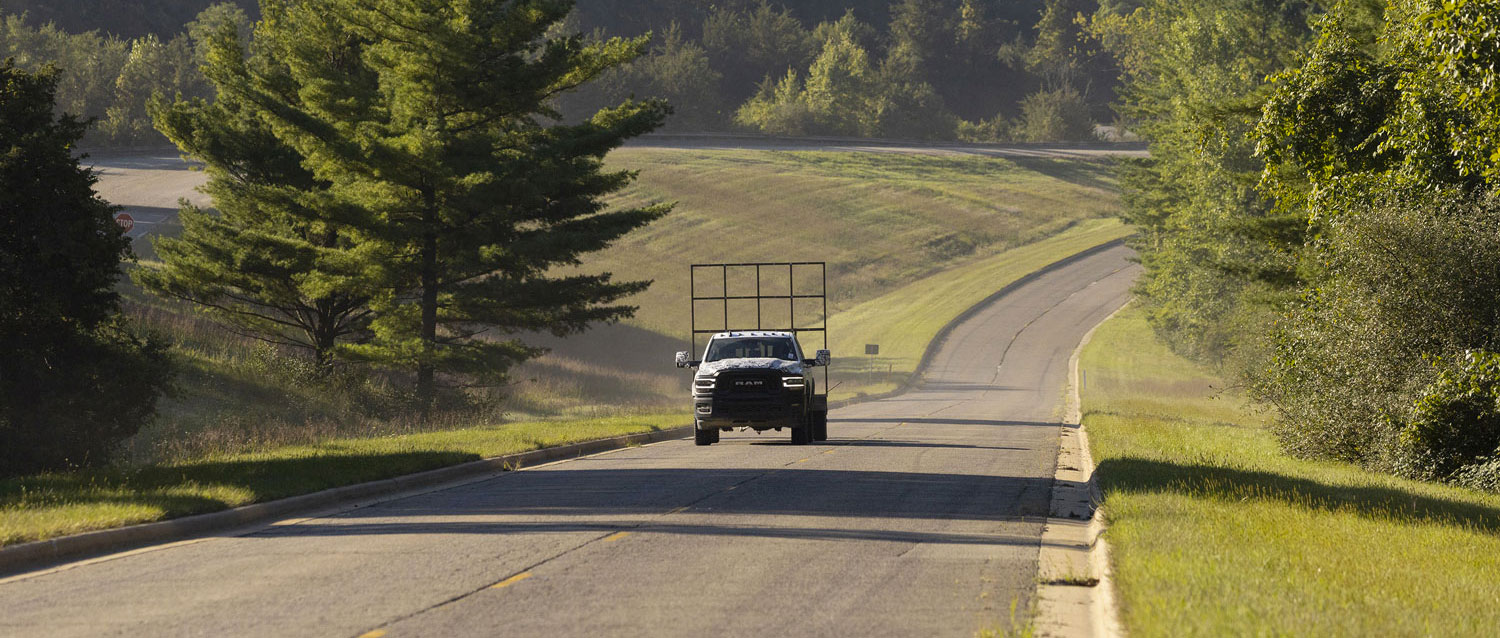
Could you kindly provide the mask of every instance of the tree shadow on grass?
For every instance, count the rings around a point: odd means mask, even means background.
[[[267,501],[365,482],[389,478],[480,459],[478,454],[454,452],[407,452],[383,454],[337,454],[286,459],[209,461],[121,470],[111,469],[31,476],[0,481],[0,509],[24,510],[67,505],[109,504],[155,507],[163,509],[162,519],[215,511],[248,503],[227,501],[212,495],[213,490],[226,489],[250,493],[250,502]]]
[[[1111,492],[1148,493],[1180,493],[1200,497],[1237,501],[1246,498],[1275,500],[1294,506],[1325,511],[1351,511],[1370,518],[1387,519],[1423,524],[1455,524],[1467,526],[1491,534],[1500,533],[1500,508],[1418,494],[1397,488],[1330,484],[1278,474],[1195,464],[1182,464],[1134,458],[1108,459],[1097,466],[1099,485],[1107,500]]]
[[[1117,164],[1112,160],[1089,160],[1042,158],[1009,158],[1012,162],[1025,169],[1082,187],[1113,191],[1119,188],[1116,176]]]

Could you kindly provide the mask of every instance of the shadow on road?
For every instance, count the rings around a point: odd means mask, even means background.
[[[1027,546],[1036,547],[1039,541],[1034,537],[991,534],[967,534],[905,531],[899,530],[802,527],[777,527],[656,523],[625,520],[590,522],[522,523],[492,522],[374,523],[304,526],[286,526],[265,530],[252,535],[261,538],[325,536],[348,536],[406,534],[473,534],[496,535],[561,533],[580,532],[608,534],[627,529],[635,532],[692,535],[849,541],[880,541],[901,543]]]
[[[829,423],[904,423],[950,425],[1020,426],[1061,427],[1061,422],[1043,422],[973,419],[934,417],[853,417],[849,418],[828,418]]]
[[[1048,513],[1052,476],[1022,477],[967,474],[780,469],[754,469],[669,469],[545,470],[511,473],[486,481],[358,509],[334,516],[262,531],[259,536],[476,533],[497,534],[606,530],[641,527],[678,533],[838,539],[866,539],[935,543],[1004,543],[1008,540],[992,535],[902,531],[893,519],[995,522],[1037,522]],[[798,516],[872,519],[871,524],[831,529],[801,525],[739,525],[742,516]],[[659,517],[687,505],[686,513],[715,516],[712,524],[684,523]]]

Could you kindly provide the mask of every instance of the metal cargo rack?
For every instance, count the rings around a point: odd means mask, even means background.
[[[690,265],[691,327],[691,351],[695,357],[699,352],[697,339],[702,335],[710,335],[722,332],[757,331],[789,332],[797,336],[800,344],[801,333],[818,333],[821,343],[820,349],[828,349],[827,329],[826,262],[748,262],[744,263],[696,264]],[[755,305],[755,327],[750,327],[747,321],[742,325],[730,321],[730,305],[732,301],[753,301]],[[700,324],[699,304],[705,302],[721,302],[723,311],[723,320],[718,327],[705,327]],[[764,326],[766,302],[786,302],[788,326]],[[739,294],[730,294],[730,274],[732,269],[744,272],[747,276],[752,269],[755,277],[755,290]],[[798,325],[796,309],[797,300],[817,300],[821,313],[812,325]],[[786,273],[786,290],[764,290],[764,276],[768,270]],[[801,272],[819,281],[817,293],[797,290],[797,276]],[[700,294],[700,281],[707,282],[718,281],[722,295]],[[828,371],[825,365],[823,395],[828,391]]]

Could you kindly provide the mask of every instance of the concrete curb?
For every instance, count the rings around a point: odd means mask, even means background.
[[[888,392],[829,402],[829,410],[855,404],[898,396],[920,386],[924,375],[931,362],[956,327],[999,299],[1045,275],[1099,253],[1124,244],[1125,239],[1121,238],[1100,244],[1057,260],[1019,278],[960,313],[941,328],[929,342],[915,370],[895,389]]]
[[[637,445],[682,438],[691,435],[691,426],[596,440],[485,459],[377,481],[355,484],[288,498],[242,506],[226,510],[149,523],[72,535],[0,548],[0,575],[10,575],[68,561],[234,529],[402,492],[495,474],[554,461],[580,457]]]
[[[1108,552],[1105,518],[1086,431],[1082,428],[1080,354],[1099,327],[1130,305],[1128,301],[1086,332],[1070,357],[1064,421],[1055,473],[1051,507],[1041,540],[1037,613],[1039,634],[1045,636],[1075,638],[1117,638],[1125,635],[1119,616]]]

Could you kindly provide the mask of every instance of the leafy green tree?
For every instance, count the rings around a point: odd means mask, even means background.
[[[167,364],[161,347],[132,336],[124,327],[114,286],[121,273],[121,260],[129,255],[129,241],[112,219],[116,210],[92,191],[96,178],[72,153],[87,125],[72,116],[53,116],[56,79],[52,73],[30,74],[8,61],[0,66],[0,214],[7,222],[0,231],[0,351],[0,475],[13,475],[101,463],[148,419],[167,380]]]
[[[766,0],[762,0],[746,11],[726,4],[709,14],[702,25],[702,42],[709,56],[712,68],[722,75],[720,94],[730,103],[741,103],[756,91],[757,84],[768,78],[780,78],[790,69],[801,69],[811,62],[822,40],[816,39],[788,9],[774,7]]]
[[[417,392],[425,408],[435,398],[439,372],[477,381],[500,379],[512,364],[539,355],[539,350],[507,335],[535,329],[564,334],[631,315],[633,308],[615,302],[646,287],[648,282],[615,282],[609,275],[562,272],[579,264],[578,258],[667,213],[669,204],[608,211],[602,198],[630,183],[633,173],[604,171],[603,157],[627,139],[659,127],[668,111],[660,102],[626,102],[578,124],[552,124],[554,98],[642,55],[645,38],[589,43],[580,35],[548,36],[549,28],[567,15],[573,3],[560,0],[310,0],[292,5],[266,2],[258,38],[285,67],[251,70],[253,98],[269,112],[275,134],[303,154],[315,177],[331,184],[334,196],[366,212],[355,224],[364,241],[384,252],[372,263],[387,283],[373,302],[372,340],[346,349],[374,361],[416,369]]]
[[[912,79],[933,78],[950,60],[953,46],[958,40],[955,30],[955,16],[943,0],[899,0],[892,4],[891,10],[889,62],[894,71]]]
[[[69,34],[49,24],[33,29],[20,15],[5,15],[0,26],[0,59],[12,58],[19,68],[35,72],[52,64],[57,70],[57,107],[60,112],[71,113],[84,118],[103,118],[115,98],[116,82],[129,56],[130,46],[128,41],[95,33]],[[90,137],[98,137],[97,133],[90,131]]]
[[[150,107],[157,128],[190,158],[203,162],[209,178],[202,191],[212,198],[216,211],[207,211],[184,201],[178,215],[184,229],[179,237],[157,237],[153,243],[162,265],[137,269],[132,276],[145,288],[161,296],[190,302],[235,332],[272,343],[306,349],[324,374],[331,369],[335,349],[341,342],[364,336],[372,313],[369,305],[376,283],[363,274],[369,266],[352,229],[342,218],[350,212],[331,195],[329,182],[317,179],[303,164],[306,157],[273,135],[259,106],[234,89],[248,81],[247,70],[278,65],[262,51],[251,57],[239,35],[247,30],[246,15],[234,8],[202,17],[198,33],[208,76],[218,88],[216,101],[196,99],[157,100]]]
[[[861,135],[870,129],[868,119],[870,113],[867,107],[872,91],[873,72],[867,51],[856,42],[852,34],[846,31],[837,31],[825,42],[821,52],[809,68],[805,89],[807,106],[820,121],[823,131],[836,134]]]
[[[1272,304],[1286,301],[1300,282],[1297,267],[1308,219],[1299,211],[1279,210],[1270,196],[1256,188],[1264,165],[1257,157],[1254,133],[1271,88],[1265,78],[1294,65],[1312,40],[1308,19],[1316,6],[1301,0],[1152,0],[1134,12],[1098,14],[1091,27],[1123,72],[1121,112],[1151,144],[1151,158],[1130,164],[1122,177],[1128,219],[1141,230],[1135,244],[1146,270],[1136,287],[1154,329],[1177,351],[1202,360],[1224,362],[1259,337],[1240,328],[1263,321]]]
[[[100,124],[100,130],[111,138],[113,142],[123,144],[138,144],[160,139],[153,128],[147,105],[155,94],[182,94],[192,97],[202,97],[208,93],[206,83],[196,67],[196,58],[192,45],[185,36],[179,36],[165,43],[153,35],[148,35],[132,42],[129,56],[116,81],[116,95]]]
[[[1267,161],[1261,184],[1288,214],[1299,213],[1316,233],[1303,259],[1305,284],[1300,301],[1288,307],[1270,333],[1276,356],[1253,387],[1278,408],[1277,430],[1286,448],[1301,455],[1342,459],[1418,478],[1452,480],[1491,488],[1500,483],[1500,451],[1493,391],[1500,383],[1492,352],[1500,351],[1500,271],[1500,208],[1493,159],[1500,150],[1494,113],[1499,95],[1489,85],[1500,49],[1493,34],[1471,22],[1500,8],[1493,3],[1416,2],[1389,7],[1382,22],[1368,19],[1370,8],[1346,3],[1318,22],[1319,38],[1299,66],[1279,75],[1259,127],[1259,155]]]

